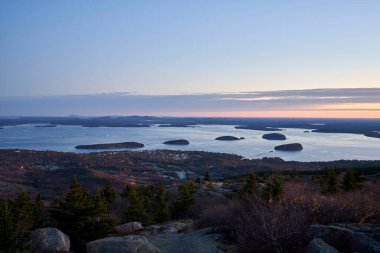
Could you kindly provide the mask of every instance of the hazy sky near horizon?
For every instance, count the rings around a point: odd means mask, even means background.
[[[126,92],[149,95],[166,94],[240,92],[311,89],[316,88],[380,88],[380,0],[375,0],[292,0],[280,1],[276,0],[254,1],[200,0],[189,1],[167,0],[122,1],[88,0],[79,1],[69,0],[62,1],[48,0],[2,0],[0,6],[0,97],[41,96]]]
[[[301,117],[324,118],[380,118],[380,88],[364,89],[326,89],[304,90],[271,91],[257,92],[190,94],[168,95],[136,95],[128,93],[115,93],[92,95],[40,96],[16,97],[0,97],[0,116],[59,116],[76,115],[93,116],[116,115],[141,115],[164,116],[245,117]]]

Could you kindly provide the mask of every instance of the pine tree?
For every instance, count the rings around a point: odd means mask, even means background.
[[[350,169],[349,171],[348,169],[343,179],[342,186],[344,190],[349,191],[354,191],[362,188],[363,186],[362,184],[363,180],[359,173],[355,172],[354,170]]]
[[[16,226],[10,202],[7,200],[0,200],[0,252],[16,252],[17,240],[17,233]]]
[[[94,196],[92,196],[86,192],[84,188],[79,184],[75,176],[72,179],[71,187],[64,200],[59,201],[49,210],[51,215],[57,222],[60,228],[69,235],[72,241],[72,245],[75,250],[83,251],[85,247],[85,243],[91,240],[94,240],[107,235],[113,232],[113,228],[114,222],[108,212],[104,196],[99,192]]]
[[[193,187],[190,183],[186,182],[183,182],[179,187],[179,197],[173,206],[173,214],[177,217],[183,216],[188,210],[195,202],[193,195],[194,188]]]
[[[112,184],[110,180],[106,182],[106,184],[102,190],[105,198],[109,204],[113,203],[116,198],[116,193],[114,189],[112,188]]]
[[[155,222],[160,223],[165,221],[169,219],[170,217],[168,206],[168,198],[165,186],[161,185],[160,185],[156,196],[155,215]]]
[[[276,172],[276,173],[272,175],[262,192],[262,196],[264,200],[271,201],[278,201],[282,199],[284,191],[284,183],[282,175],[278,172]]]
[[[340,188],[340,184],[338,178],[339,172],[335,169],[325,169],[324,172],[324,174],[322,178],[322,184],[325,193],[335,193],[339,192]]]
[[[208,171],[207,170],[204,176],[204,181],[208,182],[211,181],[211,178]]]
[[[34,202],[29,195],[22,191],[19,193],[14,201],[8,200],[0,200],[0,252],[22,252],[27,251],[28,245],[28,239],[30,231],[39,227],[42,226],[42,221],[47,219],[43,217],[44,206],[38,194]]]
[[[37,194],[34,201],[33,206],[33,221],[34,219],[33,225],[33,229],[38,229],[36,228],[42,227],[47,223],[45,215],[45,210],[43,202],[42,202],[40,194]]]
[[[124,213],[124,220],[127,222],[137,221],[142,223],[145,224],[149,224],[150,216],[149,218],[148,212],[146,207],[147,205],[144,199],[144,197],[141,193],[136,186],[127,186],[124,191],[124,193],[123,197],[126,199],[128,206]]]
[[[255,173],[251,173],[247,176],[245,184],[243,186],[240,190],[240,194],[241,198],[244,194],[252,194],[256,189],[256,187],[257,177]]]
[[[33,202],[29,195],[22,191],[20,191],[16,199],[12,203],[12,210],[16,227],[16,231],[17,235],[16,240],[16,244],[18,249],[22,250],[27,248],[27,243],[30,230],[32,229],[34,224],[33,209]]]

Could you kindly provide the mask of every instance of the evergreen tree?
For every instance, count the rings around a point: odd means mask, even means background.
[[[114,189],[112,188],[112,184],[110,180],[106,182],[106,184],[102,190],[103,193],[105,198],[108,203],[109,204],[113,203],[116,198],[116,193]]]
[[[7,200],[0,200],[0,252],[16,252],[17,240],[17,233],[16,226],[10,202]]]
[[[359,173],[354,171],[355,170],[350,169],[349,171],[348,169],[343,179],[342,186],[344,190],[349,191],[354,191],[362,188],[363,186],[362,184],[363,180]]]
[[[204,181],[208,182],[211,181],[211,178],[208,171],[207,170],[204,176]]]
[[[113,232],[113,228],[114,222],[108,212],[104,196],[98,192],[95,196],[92,196],[86,192],[84,188],[79,184],[75,176],[72,179],[71,187],[64,200],[60,201],[49,210],[51,215],[57,222],[60,228],[71,237],[73,248],[79,251],[83,251],[86,242],[100,238]]]
[[[143,191],[138,189],[136,186],[127,186],[124,191],[123,197],[126,199],[128,207],[127,208],[124,213],[124,220],[127,222],[137,221],[142,223],[145,224],[149,224],[150,218],[148,214],[146,201],[145,200],[143,195],[141,194]]]
[[[339,172],[335,169],[324,169],[322,178],[321,183],[323,191],[323,192],[328,193],[335,193],[339,192],[340,188],[340,184],[338,178]]]
[[[0,200],[0,252],[22,252],[27,251],[29,232],[33,229],[37,228],[41,226],[43,206],[38,194],[34,202],[29,195],[22,191],[21,190],[14,201],[8,200]]]
[[[188,210],[192,204],[193,205],[195,202],[193,195],[194,188],[191,183],[185,182],[183,182],[179,187],[179,197],[173,206],[173,214],[177,217],[183,216]]]
[[[255,173],[251,173],[247,176],[245,184],[243,186],[240,190],[240,194],[241,198],[244,194],[252,194],[256,189],[256,187],[257,177]]]
[[[34,219],[33,225],[33,229],[38,229],[36,228],[42,227],[47,223],[45,214],[45,210],[40,194],[37,194],[35,198],[34,204],[33,207],[33,221]]]
[[[33,202],[29,195],[22,191],[21,191],[13,202],[12,205],[12,211],[14,219],[16,226],[16,231],[17,235],[16,239],[17,249],[23,250],[28,247],[27,243],[29,235],[30,230],[34,227],[34,218],[33,214],[34,208]]]
[[[272,175],[264,188],[262,192],[262,196],[265,200],[270,201],[274,201],[274,200],[278,201],[282,199],[284,191],[284,183],[282,175],[278,172],[276,172],[276,173]]]
[[[161,185],[160,184],[155,200],[156,200],[155,211],[155,222],[159,223],[169,220],[170,216],[168,206],[168,198],[165,186]]]

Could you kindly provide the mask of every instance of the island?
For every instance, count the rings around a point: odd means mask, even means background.
[[[218,137],[214,140],[229,141],[233,141],[240,140],[244,139],[244,137],[240,137],[240,138],[233,136],[221,136],[219,137]]]
[[[186,124],[162,124],[157,127],[193,127],[195,126],[191,126]]]
[[[299,143],[292,143],[290,144],[286,144],[277,146],[273,149],[280,151],[299,151],[303,150],[303,146]]]
[[[267,131],[283,131],[283,129],[275,127],[263,126],[254,126],[238,125],[240,126],[235,126],[235,129],[241,129],[250,130]]]
[[[35,125],[35,127],[40,128],[44,128],[47,127],[45,128],[54,127],[58,126],[55,124],[44,124],[42,125]]]
[[[286,136],[282,134],[278,133],[270,133],[269,134],[265,134],[261,137],[264,139],[269,140],[286,140]]]
[[[188,145],[191,143],[187,140],[183,139],[179,139],[177,140],[172,140],[164,142],[163,144],[170,145]]]
[[[364,136],[368,137],[379,138],[380,138],[380,132],[376,132],[374,131],[372,132],[364,133]]]
[[[75,148],[78,149],[123,149],[140,148],[144,147],[144,144],[136,142],[124,142],[120,143],[115,143],[99,144],[81,145],[76,146]]]

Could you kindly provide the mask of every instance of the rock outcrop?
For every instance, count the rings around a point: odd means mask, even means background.
[[[120,234],[130,234],[142,229],[143,229],[143,226],[138,222],[130,222],[128,223],[122,224],[115,227],[115,231]]]
[[[339,253],[339,251],[322,240],[323,239],[316,238],[312,240],[311,240],[308,245],[307,248],[306,253]]]
[[[183,139],[179,139],[177,140],[172,140],[164,142],[163,144],[170,145],[188,145],[191,143],[187,140]]]
[[[299,143],[292,143],[290,144],[286,144],[277,146],[273,149],[280,151],[299,151],[303,150],[303,146]]]
[[[130,236],[112,237],[108,237],[87,243],[86,247],[87,253],[160,253],[160,250],[149,242],[144,236],[136,235],[128,235]]]
[[[186,233],[172,233],[160,234],[147,238],[150,242],[161,250],[166,253],[223,253],[223,251],[219,249],[221,235],[213,233],[211,229],[206,228],[202,229],[193,231]]]
[[[152,225],[136,232],[140,235],[147,236],[153,236],[159,234],[178,233],[186,231],[191,229],[193,225],[193,221],[191,220],[184,220],[182,221],[177,221],[164,224],[156,225]]]
[[[47,227],[49,228],[42,228],[35,230],[30,233],[30,240],[29,242],[31,250],[34,253],[47,252],[51,253],[56,252],[70,252],[70,238],[64,233],[56,228]]]
[[[278,133],[270,133],[269,134],[265,134],[261,137],[264,139],[269,140],[286,140],[286,136],[282,134]]]
[[[364,224],[337,224],[333,225],[314,225],[310,226],[306,234],[309,239],[313,239],[317,238],[322,240],[329,245],[340,251],[350,253],[358,252],[365,253],[380,253],[380,243],[377,241],[380,235],[380,228],[375,226]]]

